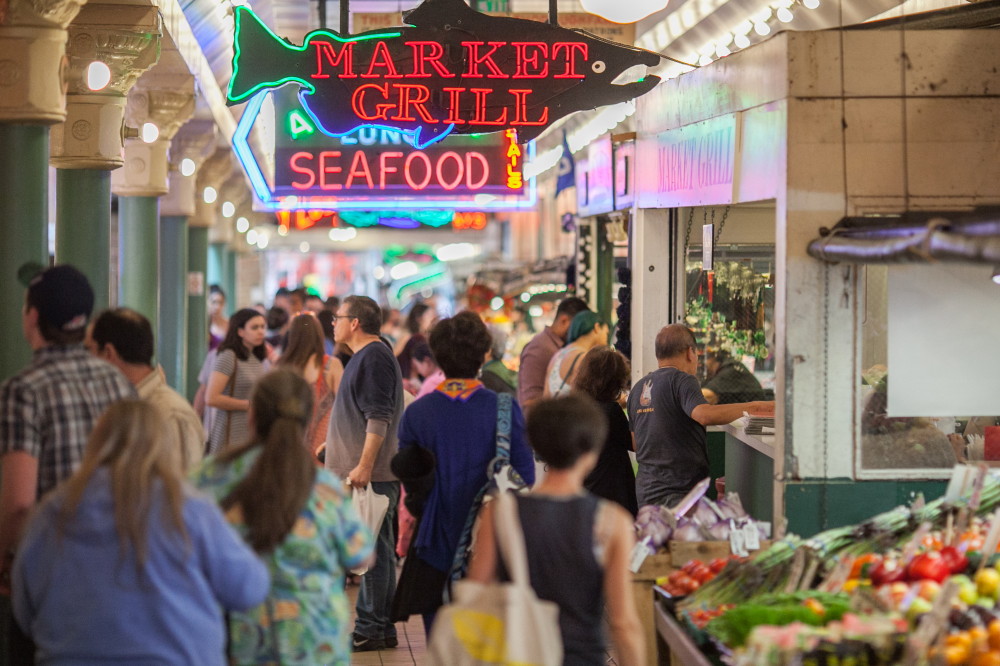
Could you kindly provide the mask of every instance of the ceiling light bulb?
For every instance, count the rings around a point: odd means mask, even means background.
[[[739,34],[734,39],[734,43],[737,47],[742,49],[750,46],[750,39],[744,34]]]
[[[492,298],[490,303],[491,309],[495,311],[499,310],[503,307],[504,303],[503,298],[497,296]]]
[[[258,232],[257,246],[261,249],[265,249],[269,243],[269,235],[262,232]]]
[[[141,134],[142,141],[148,144],[155,142],[159,136],[159,128],[153,123],[147,122],[143,124]]]
[[[581,0],[581,5],[586,12],[597,15],[610,21],[618,23],[633,23],[640,20],[653,13],[659,11],[667,6],[667,0],[630,0],[626,2],[622,0]]]
[[[246,233],[249,228],[249,220],[245,217],[242,216],[237,219],[236,224],[237,231],[241,233]]]
[[[726,45],[719,44],[716,48],[715,52],[717,57],[721,58],[730,55],[731,53],[730,49]]]
[[[803,6],[809,9],[817,9],[820,5],[820,0],[803,0]]]
[[[1000,285],[1000,264],[994,267],[991,280],[996,284]]]
[[[207,204],[212,204],[217,200],[218,194],[217,190],[214,187],[208,186],[204,188],[203,195],[204,202]]]
[[[195,161],[189,158],[184,158],[181,162],[180,167],[180,171],[183,176],[188,177],[194,174],[196,167]]]
[[[309,252],[310,250],[310,245],[308,242],[304,241],[300,243],[299,248],[300,252],[304,253],[304,254]]]
[[[221,209],[222,213],[225,218],[231,218],[235,213],[235,206],[231,201],[227,201],[222,204]]]
[[[258,240],[259,240],[258,233],[255,229],[250,229],[246,235],[246,239],[247,243],[252,245],[257,244]]]
[[[782,7],[777,10],[776,15],[779,21],[787,23],[793,20],[793,15],[791,11],[786,7]]]
[[[706,55],[702,55],[699,59],[698,64],[701,66],[705,66],[709,65],[713,62],[712,58]]]
[[[754,29],[756,33],[762,36],[768,35],[771,31],[770,27],[767,23],[759,22],[755,24]]]
[[[90,90],[94,91],[98,91],[103,89],[109,85],[111,78],[111,71],[107,64],[100,61],[93,61],[88,66],[86,75],[87,85]]]

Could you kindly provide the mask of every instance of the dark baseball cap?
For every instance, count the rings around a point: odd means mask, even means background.
[[[30,301],[37,309],[41,318],[52,326],[68,332],[83,329],[87,324],[94,306],[94,293],[86,276],[74,266],[67,264],[59,265],[40,270],[38,264],[25,264],[19,271],[18,277],[22,282],[26,280]]]

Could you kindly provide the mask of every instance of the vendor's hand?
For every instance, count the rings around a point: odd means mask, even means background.
[[[957,461],[961,463],[968,462],[965,455],[966,449],[966,440],[962,435],[956,434],[949,434],[947,437],[953,449]]]
[[[765,416],[770,415],[774,415],[775,411],[775,401],[755,401],[750,403],[749,409],[747,410],[750,415],[761,415]]]
[[[371,480],[372,470],[373,469],[359,465],[349,472],[347,476],[347,482],[352,488],[356,488],[365,489]]]

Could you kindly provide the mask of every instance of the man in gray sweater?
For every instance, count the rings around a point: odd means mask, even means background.
[[[363,489],[371,483],[373,491],[388,498],[389,507],[376,538],[376,562],[363,577],[356,605],[357,617],[353,637],[353,650],[359,652],[398,646],[396,630],[390,619],[390,609],[395,590],[395,520],[400,494],[400,484],[390,469],[390,461],[398,450],[397,432],[404,405],[401,371],[391,349],[380,340],[381,310],[369,297],[352,295],[344,299],[334,318],[334,338],[351,348],[354,354],[345,368],[332,410],[327,440],[326,466],[353,488]]]

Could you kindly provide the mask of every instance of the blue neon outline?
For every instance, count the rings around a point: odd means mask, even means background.
[[[312,120],[320,133],[333,138],[341,138],[363,128],[372,128],[396,132],[413,138],[413,147],[421,150],[445,138],[453,131],[455,124],[451,123],[444,132],[426,143],[420,143],[421,131],[425,126],[418,127],[414,130],[405,130],[398,127],[368,123],[361,123],[342,133],[335,133],[327,130],[312,110],[305,96],[316,91],[312,89],[301,88],[298,93],[299,100],[301,107]]]
[[[296,197],[297,203],[286,207],[281,200],[287,197],[275,197],[249,145],[248,136],[266,98],[273,91],[261,91],[248,102],[234,132],[232,143],[236,155],[248,176],[263,210],[270,212],[282,210],[300,210],[304,209],[325,210],[355,209],[360,210],[413,210],[446,208],[461,211],[485,212],[507,210],[525,210],[533,208],[537,202],[537,188],[536,177],[527,179],[527,198],[523,199],[517,194],[507,195],[511,200],[478,204],[473,200],[477,195],[469,195],[469,199],[400,199],[396,197],[382,199],[376,198],[314,202],[310,196]],[[536,151],[535,141],[530,141],[527,145],[528,160],[534,159]]]
[[[315,91],[312,84],[299,77],[293,76],[284,77],[275,82],[269,81],[259,83],[250,88],[247,92],[237,97],[232,97],[232,89],[239,71],[240,57],[242,50],[240,44],[240,35],[242,28],[243,15],[248,13],[272,38],[277,46],[293,51],[304,52],[308,49],[312,35],[324,35],[342,43],[348,43],[366,41],[373,39],[395,38],[401,36],[402,32],[390,32],[371,35],[362,35],[344,38],[326,29],[313,30],[304,37],[302,45],[296,46],[289,43],[277,36],[249,7],[239,6],[234,9],[234,45],[233,72],[227,88],[227,102],[238,103],[243,101],[265,88],[276,88],[293,81],[298,83]]]
[[[249,133],[259,113],[264,100],[271,92],[265,91],[256,94],[247,104],[234,133],[232,141],[235,154],[249,177],[253,188],[259,199],[263,202],[268,202],[272,200],[272,192],[256,159],[248,142]]]

